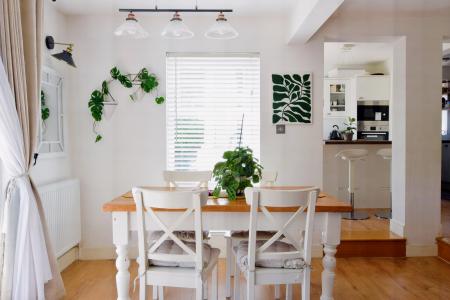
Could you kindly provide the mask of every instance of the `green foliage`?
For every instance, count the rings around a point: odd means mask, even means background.
[[[356,118],[352,117],[348,117],[347,119],[347,123],[345,123],[343,124],[347,127],[341,131],[342,133],[347,134],[354,133],[356,129],[355,125],[356,121]]]
[[[46,100],[44,92],[41,89],[41,117],[42,121],[46,121],[49,117],[50,115],[50,111],[47,105],[46,104]]]
[[[227,193],[230,200],[236,199],[237,195],[242,194],[245,188],[253,186],[252,184],[260,182],[262,167],[257,159],[253,157],[253,151],[247,147],[238,147],[231,151],[226,151],[223,155],[225,161],[219,162],[214,166],[213,173],[214,179],[216,180],[217,184],[213,192],[213,197],[219,197],[221,190],[225,190]]]
[[[136,85],[138,89],[142,89],[146,93],[150,93],[156,90],[159,83],[155,74],[149,73],[148,69],[144,68],[140,70],[138,74],[122,74],[120,70],[116,67],[113,67],[110,71],[111,79],[102,82],[100,91],[97,89],[92,92],[88,104],[92,116],[94,120],[93,130],[96,135],[95,143],[101,140],[102,136],[96,132],[95,128],[98,122],[102,120],[105,98],[110,97],[115,101],[110,92],[109,85],[112,82],[116,80],[125,88],[131,88]],[[158,105],[164,103],[165,99],[162,95],[155,97],[155,101]],[[131,94],[130,96],[131,100],[135,100]]]
[[[284,75],[272,74],[273,90],[273,110],[272,121],[274,125],[280,121],[298,123],[311,123],[311,83],[310,74],[305,74],[301,76],[297,74],[291,75],[286,74]]]

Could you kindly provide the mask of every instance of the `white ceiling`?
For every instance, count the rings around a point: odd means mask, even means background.
[[[154,8],[156,2],[159,8],[194,8],[196,1],[199,9],[216,8],[225,8],[234,10],[233,15],[287,15],[295,6],[301,0],[56,0],[54,4],[58,9],[65,14],[75,15],[82,14],[111,14],[117,12],[119,8]],[[50,2],[52,0],[46,0]]]
[[[345,51],[342,49],[343,45],[348,43],[333,43],[324,43],[324,71],[326,72],[339,66],[352,65],[364,65],[372,63],[376,63],[386,61],[392,55],[392,45],[388,43],[349,43],[354,45],[351,51]]]

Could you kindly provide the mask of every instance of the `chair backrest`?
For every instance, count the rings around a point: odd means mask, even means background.
[[[168,188],[156,190],[147,188],[135,187],[132,191],[136,206],[138,233],[139,260],[152,259],[162,261],[175,262],[193,262],[198,270],[203,270],[203,244],[201,208],[208,201],[208,191],[204,189],[180,189]],[[195,252],[189,247],[173,233],[176,230],[184,229],[179,227],[191,217],[194,214],[195,242]],[[164,233],[153,243],[149,247],[147,252],[146,236],[145,232],[146,228],[145,214],[149,215],[149,220],[153,221],[157,228],[151,228],[151,230],[162,230]],[[154,208],[185,210],[178,219],[170,224],[165,224],[158,216]],[[171,240],[183,250],[184,254],[164,254],[155,252],[167,238]]]
[[[208,182],[212,176],[212,171],[167,171],[167,170],[163,172],[163,176],[167,186],[176,187],[183,186],[204,187],[208,187]]]
[[[316,203],[320,189],[315,187],[300,189],[288,189],[252,188],[245,188],[246,203],[251,206],[250,214],[249,237],[249,256],[248,266],[250,271],[254,270],[256,259],[268,259],[272,258],[279,259],[302,258],[308,266],[311,262],[311,255],[313,228]],[[277,232],[268,240],[258,248],[256,248],[256,233],[258,229],[258,209],[262,212],[268,221],[278,228]],[[284,224],[280,223],[269,211],[266,207],[299,207],[287,220]],[[267,249],[283,235],[285,240],[294,246],[295,251],[283,252],[268,252]],[[295,228],[295,231],[292,230],[293,222],[299,219],[306,210],[306,222],[294,223],[295,224],[305,224],[300,228]],[[303,233],[301,238],[294,236],[291,232],[299,232]]]
[[[260,184],[262,187],[266,187],[273,186],[275,183],[277,179],[278,174],[276,171],[264,170],[263,168],[262,173],[261,180],[261,184]]]

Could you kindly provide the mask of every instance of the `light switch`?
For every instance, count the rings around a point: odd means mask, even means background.
[[[276,134],[285,134],[285,125],[283,124],[278,124],[280,125],[276,125]]]

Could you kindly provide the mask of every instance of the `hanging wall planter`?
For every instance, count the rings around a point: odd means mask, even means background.
[[[102,135],[97,132],[97,125],[105,116],[105,119],[109,120],[117,107],[118,103],[110,93],[109,84],[117,80],[125,88],[135,88],[134,92],[130,96],[131,101],[138,101],[147,93],[152,93],[156,90],[159,84],[156,75],[149,72],[147,68],[142,68],[138,73],[132,74],[134,73],[123,74],[117,67],[113,67],[110,71],[111,79],[102,81],[101,89],[94,90],[91,95],[88,105],[94,120],[93,125],[93,131],[96,136],[95,142],[99,142],[102,139]],[[166,99],[162,96],[157,96],[154,101],[158,104],[162,104]]]

